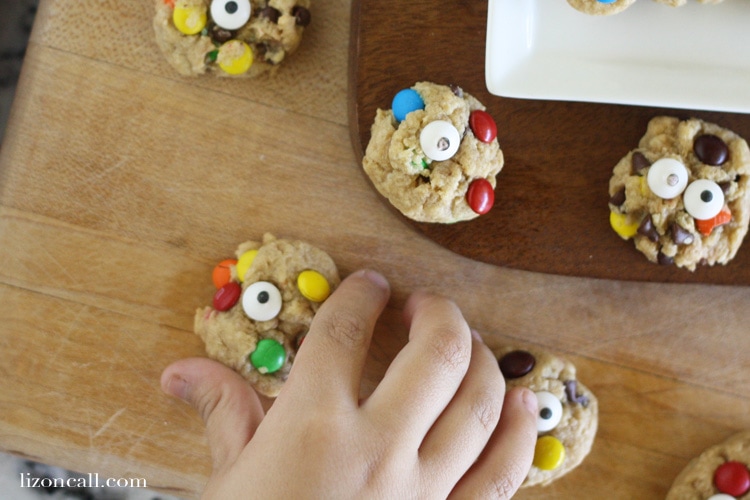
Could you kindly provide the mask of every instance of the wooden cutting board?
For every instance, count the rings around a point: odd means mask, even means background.
[[[750,247],[741,248],[734,260],[725,266],[701,267],[693,273],[680,268],[652,264],[628,242],[622,240],[609,226],[608,185],[613,166],[638,143],[652,117],[665,114],[682,118],[695,117],[724,126],[745,137],[750,137],[750,115],[589,103],[512,99],[490,95],[485,86],[484,71],[487,2],[452,0],[443,2],[384,0],[355,0],[352,6],[349,97],[352,140],[360,160],[367,145],[376,108],[389,108],[394,94],[420,80],[456,84],[479,99],[498,123],[498,140],[506,158],[504,170],[499,174],[495,205],[490,213],[473,221],[449,225],[408,222],[427,237],[457,253],[486,263],[538,272],[623,280],[750,285]]]

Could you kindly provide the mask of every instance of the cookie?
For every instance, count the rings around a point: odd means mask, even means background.
[[[700,265],[726,264],[735,256],[747,231],[750,218],[750,150],[746,141],[730,130],[696,119],[681,120],[663,116],[652,119],[638,146],[621,159],[614,168],[609,185],[610,224],[624,240],[633,239],[636,248],[652,262],[694,270]]]
[[[228,259],[219,263],[214,270],[212,278],[217,289],[212,306],[198,309],[194,319],[194,331],[204,342],[207,355],[240,373],[261,394],[274,398],[279,393],[291,369],[297,351],[319,307],[341,281],[332,258],[323,251],[304,242],[278,239],[267,233],[261,242],[250,241],[240,245],[236,252],[237,259]]]
[[[304,29],[311,23],[310,0],[155,0],[156,11],[153,23],[157,44],[171,66],[182,75],[191,76],[209,73],[221,76],[238,76],[253,77],[268,72],[272,72],[299,46]]]
[[[362,166],[375,187],[396,208],[407,217],[420,222],[451,223],[473,219],[488,212],[494,204],[495,177],[504,166],[503,154],[498,143],[496,123],[478,100],[458,87],[421,82],[397,93],[389,110],[378,109],[371,130],[371,138],[367,146]]]
[[[666,500],[720,500],[745,499],[750,498],[750,431],[745,431],[734,435],[725,441],[706,450],[700,455],[692,460],[675,479],[667,495]]]
[[[569,4],[576,9],[590,15],[610,15],[619,13],[631,6],[636,0],[568,0]],[[687,0],[655,0],[653,1],[675,7],[687,4]],[[699,3],[712,4],[720,3],[724,0],[698,0]]]
[[[548,352],[537,349],[493,345],[493,339],[488,337],[487,342],[497,359],[508,389],[518,386],[527,387],[536,393],[539,404],[539,417],[537,421],[538,437],[533,464],[529,473],[522,486],[546,485],[566,474],[579,465],[591,450],[597,430],[598,420],[598,402],[593,393],[576,379],[576,369],[573,364]]]

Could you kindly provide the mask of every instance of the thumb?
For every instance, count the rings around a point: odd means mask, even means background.
[[[263,418],[264,412],[257,394],[241,376],[224,365],[206,358],[190,358],[175,362],[165,369],[161,377],[161,387],[164,392],[187,402],[199,413],[205,423],[215,471],[230,465],[236,461],[239,455],[252,437]]]

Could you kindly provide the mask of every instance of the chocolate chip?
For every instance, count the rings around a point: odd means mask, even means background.
[[[637,230],[637,233],[648,238],[651,242],[658,242],[660,237],[658,232],[653,224],[651,216],[646,216],[642,221]]]
[[[626,200],[626,196],[625,187],[623,187],[619,190],[610,198],[609,203],[615,207],[619,207],[624,204]]]
[[[651,166],[651,162],[640,152],[637,151],[632,154],[631,160],[632,172],[634,174],[640,174],[642,170],[650,166]]]
[[[675,244],[682,245],[689,245],[693,243],[695,239],[693,234],[675,222],[672,222],[671,228],[672,238]]]
[[[455,95],[460,98],[463,98],[464,94],[462,88],[457,85],[453,84],[450,84],[449,87],[454,94]]]
[[[666,255],[661,252],[660,251],[657,255],[657,260],[658,264],[663,265],[670,265],[674,264],[674,258]]]
[[[281,14],[280,11],[270,6],[267,6],[259,11],[259,17],[266,18],[272,23],[276,24]]]
[[[725,196],[729,193],[732,184],[731,181],[728,181],[724,182],[718,183],[718,185],[724,194]]]
[[[694,142],[694,151],[697,157],[704,163],[714,166],[719,166],[726,162],[728,157],[728,148],[725,142],[717,136],[709,134],[705,134],[696,138]]]
[[[298,26],[307,27],[311,22],[311,15],[310,10],[306,8],[301,6],[295,6],[290,13],[295,17],[295,21]]]
[[[233,33],[230,31],[222,28],[218,26],[214,26],[211,31],[211,39],[216,42],[222,44],[228,41],[233,38]]]
[[[521,350],[516,350],[505,354],[499,361],[499,366],[503,376],[507,379],[514,379],[522,377],[532,371],[535,365],[536,361],[535,357],[529,352]]]

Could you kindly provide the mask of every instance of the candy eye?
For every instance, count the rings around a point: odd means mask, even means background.
[[[539,412],[537,420],[537,431],[540,433],[549,431],[555,428],[561,422],[563,410],[561,401],[551,393],[546,391],[535,392],[537,396]]]
[[[250,319],[257,321],[267,321],[273,319],[279,314],[282,304],[281,294],[276,286],[271,283],[263,281],[259,281],[247,287],[242,296],[242,306],[245,313]]]
[[[434,161],[443,161],[452,157],[458,150],[460,143],[460,136],[457,130],[450,122],[439,120],[430,123],[423,128],[420,134],[420,144],[426,156]]]
[[[682,163],[675,159],[669,158],[664,158],[655,162],[650,168],[647,175],[647,183],[652,192],[657,196],[663,199],[672,199],[680,195],[686,188],[688,181],[688,173],[686,168]]]
[[[686,211],[695,219],[700,220],[710,219],[716,216],[722,209],[724,205],[724,193],[717,183],[704,179],[700,179],[691,183],[685,191],[683,199]]]
[[[222,28],[228,30],[235,30],[240,28],[248,22],[251,14],[251,5],[249,0],[212,0],[210,10],[211,16],[215,23]]]

